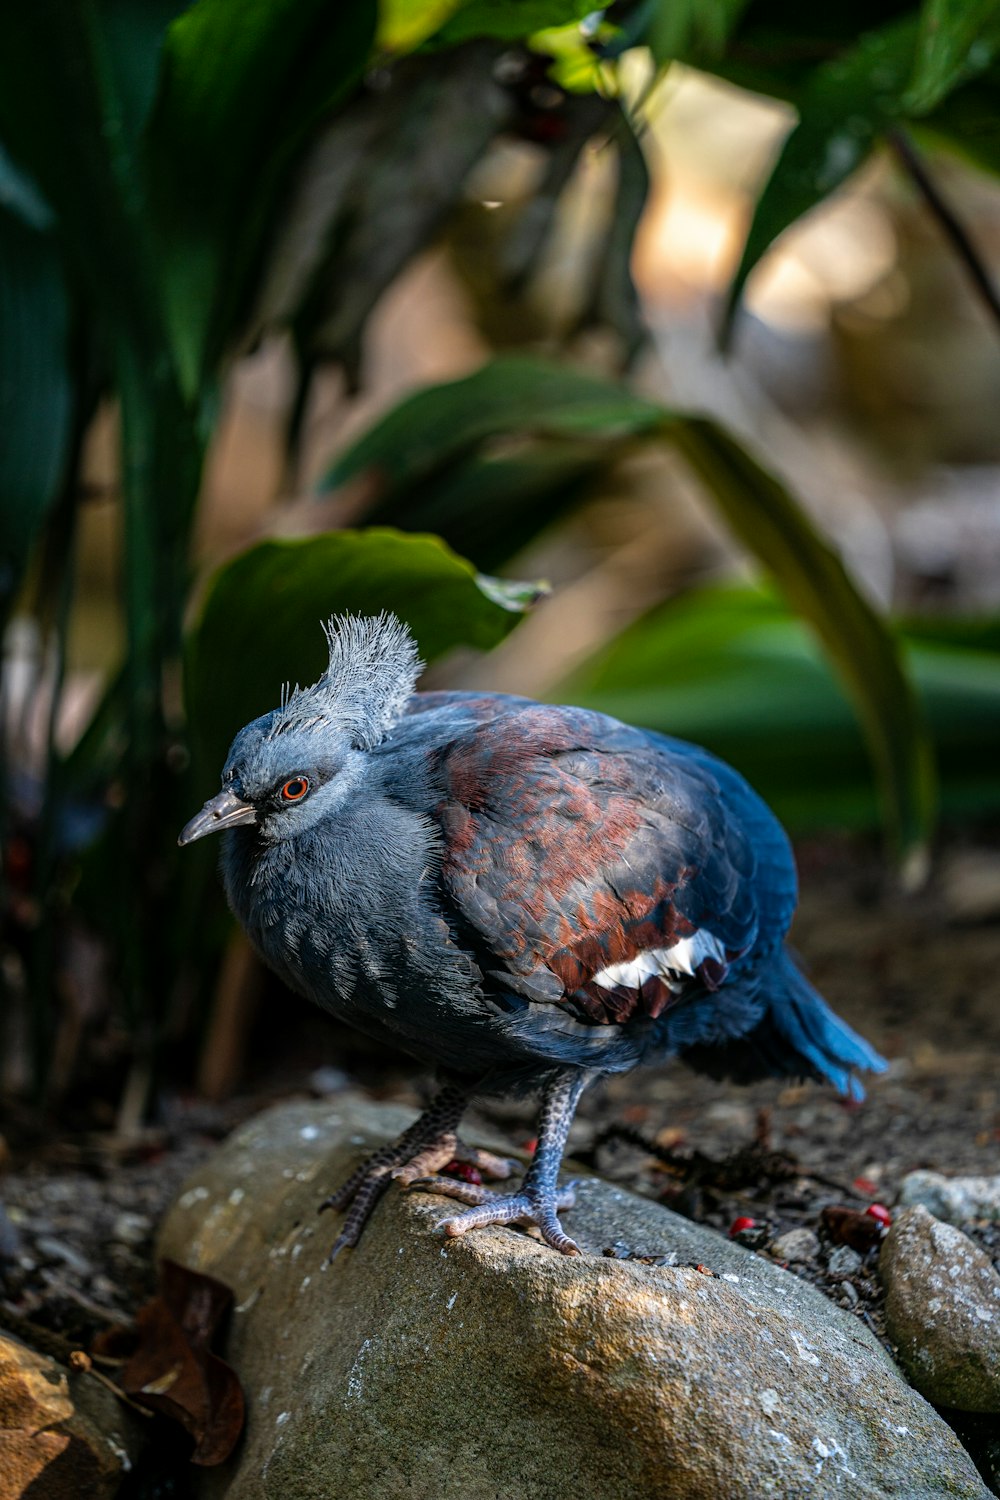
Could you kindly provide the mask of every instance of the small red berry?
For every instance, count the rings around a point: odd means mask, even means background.
[[[892,1217],[888,1208],[881,1204],[877,1203],[871,1203],[866,1210],[866,1214],[886,1229],[890,1228],[892,1221]]]
[[[467,1182],[474,1185],[482,1185],[482,1177],[477,1168],[470,1164],[452,1160],[442,1169],[444,1174]]]
[[[738,1216],[731,1224],[728,1232],[730,1238],[734,1238],[740,1233],[746,1230],[752,1229],[757,1227],[757,1221],[751,1217],[745,1216]]]
[[[523,1148],[526,1154],[533,1156],[537,1150],[538,1142],[537,1138],[531,1138],[524,1143]]]
[[[855,1178],[852,1184],[855,1191],[865,1197],[873,1198],[878,1190],[878,1185],[870,1179],[862,1176]]]

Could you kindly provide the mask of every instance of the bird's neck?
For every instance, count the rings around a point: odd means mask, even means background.
[[[224,836],[223,876],[230,905],[265,960],[283,972],[326,959],[315,949],[321,933],[335,939],[342,955],[369,948],[384,934],[412,923],[420,897],[420,885],[436,856],[433,826],[414,808],[394,799],[383,786],[368,785],[354,803],[323,819],[297,837],[267,843],[253,827],[233,829]]]

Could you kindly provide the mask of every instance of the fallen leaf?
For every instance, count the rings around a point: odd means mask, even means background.
[[[120,1329],[112,1329],[95,1341],[95,1354],[125,1359],[118,1380],[124,1392],[139,1404],[179,1422],[195,1439],[191,1461],[204,1467],[220,1464],[229,1456],[243,1429],[245,1414],[243,1393],[236,1372],[208,1347],[232,1304],[232,1292],[222,1282],[165,1259],[160,1264],[160,1293],[138,1311],[133,1332],[125,1337]]]
[[[864,1212],[849,1207],[827,1206],[821,1213],[821,1224],[829,1239],[836,1244],[844,1244],[863,1254],[878,1244],[883,1236],[883,1227],[878,1221]]]

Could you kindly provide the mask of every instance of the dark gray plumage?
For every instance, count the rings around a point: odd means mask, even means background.
[[[378,1040],[391,1042],[438,1070],[443,1086],[433,1105],[399,1142],[379,1153],[328,1201],[349,1212],[333,1251],[357,1241],[370,1208],[391,1178],[432,1187],[471,1206],[444,1226],[453,1235],[484,1223],[533,1222],[560,1251],[577,1250],[557,1219],[573,1193],[556,1189],[558,1169],[576,1101],[590,1077],[674,1055],[715,1076],[811,1075],[859,1097],[852,1069],[884,1067],[877,1053],[830,1012],[782,946],[796,901],[795,870],[786,837],[769,810],[735,772],[699,748],[597,714],[492,694],[413,693],[420,666],[412,639],[397,619],[383,616],[330,622],[330,664],[322,679],[239,731],[230,749],[220,793],[186,826],[180,843],[224,830],[222,868],[229,903],[261,956],[295,989]],[[520,1191],[510,1195],[432,1175],[462,1150],[454,1132],[470,1096],[530,1088],[543,1092],[538,1148]],[[506,1163],[478,1155],[492,1175],[506,1175]]]

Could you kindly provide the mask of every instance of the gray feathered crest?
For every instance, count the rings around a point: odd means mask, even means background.
[[[268,738],[294,730],[328,727],[342,730],[356,748],[369,749],[380,743],[402,715],[422,667],[415,642],[407,627],[394,615],[384,612],[375,617],[345,615],[332,617],[323,627],[329,646],[329,665],[321,677],[311,687],[286,689]]]

